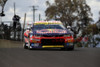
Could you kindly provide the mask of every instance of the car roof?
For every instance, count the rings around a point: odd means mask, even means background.
[[[45,24],[43,25],[54,24],[63,24],[59,21],[37,21],[39,22],[35,22],[34,25]]]

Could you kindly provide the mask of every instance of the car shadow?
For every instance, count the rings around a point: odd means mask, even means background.
[[[31,51],[80,51],[80,49],[69,50],[65,49],[67,50],[63,50],[59,48],[33,48],[35,49],[31,49]]]

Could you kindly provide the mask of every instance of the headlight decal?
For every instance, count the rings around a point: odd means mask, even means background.
[[[40,39],[31,39],[35,41],[40,41]]]
[[[65,39],[65,41],[69,42],[73,42],[73,38],[69,38]]]

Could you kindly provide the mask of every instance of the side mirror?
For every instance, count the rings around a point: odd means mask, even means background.
[[[71,26],[67,26],[67,29],[71,29]]]

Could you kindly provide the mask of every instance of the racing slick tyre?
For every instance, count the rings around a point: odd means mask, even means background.
[[[28,45],[27,47],[25,42],[24,47],[24,49],[28,49]]]
[[[60,49],[62,50],[72,50],[70,51],[74,50],[74,46],[70,47],[66,47]]]
[[[73,47],[66,49],[69,50],[74,50],[74,45]]]
[[[61,48],[61,50],[65,50],[65,48]]]
[[[70,50],[74,50],[74,45],[68,48],[66,49]]]

